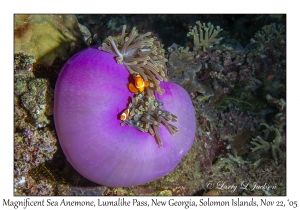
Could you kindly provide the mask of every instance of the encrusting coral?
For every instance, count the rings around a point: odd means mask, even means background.
[[[162,147],[162,143],[158,129],[163,123],[172,135],[176,134],[179,131],[177,127],[169,123],[169,121],[177,122],[177,117],[167,111],[161,109],[163,103],[157,100],[154,94],[154,90],[161,95],[165,91],[158,85],[163,81],[168,81],[166,64],[167,60],[164,55],[165,50],[162,47],[161,43],[154,38],[151,37],[151,32],[139,35],[135,27],[131,31],[127,37],[126,34],[126,25],[124,25],[122,29],[122,35],[114,37],[109,36],[98,49],[112,54],[116,56],[116,60],[118,64],[123,64],[135,80],[135,84],[129,84],[129,91],[136,93],[132,101],[121,115],[122,125],[126,124],[135,128],[143,132],[149,132],[151,135],[156,137],[159,147]]]
[[[26,74],[28,72],[33,72],[31,71],[33,68],[33,63],[37,62],[36,61],[33,56],[26,55],[26,54],[22,52],[23,53],[16,53],[14,56],[14,72],[16,75],[17,76]]]
[[[52,115],[53,91],[50,86],[49,81],[45,79],[38,78],[32,80],[27,84],[29,91],[24,93],[21,97],[22,105],[30,114],[33,119],[34,119],[35,125],[39,128],[45,127],[46,125],[50,123],[48,116]]]
[[[209,85],[205,85],[198,80],[196,74],[201,70],[202,66],[201,62],[192,62],[193,53],[187,48],[180,47],[174,44],[168,48],[170,54],[168,55],[169,60],[168,65],[169,63],[169,70],[168,75],[170,80],[180,85],[185,88],[188,93],[196,92],[196,91],[208,97],[214,94],[212,89]]]

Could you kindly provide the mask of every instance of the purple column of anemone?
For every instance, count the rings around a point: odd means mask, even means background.
[[[121,121],[119,117],[121,112],[127,107],[129,99],[134,95],[128,89],[128,79],[130,75],[125,67],[116,63],[113,55],[95,48],[89,48],[74,55],[65,65],[61,71],[55,87],[55,97],[54,116],[56,129],[61,146],[68,160],[79,173],[88,179],[99,184],[114,187],[123,187],[143,184],[157,179],[171,172],[191,147],[194,139],[196,126],[193,106],[189,96],[183,88],[172,82],[161,83],[161,87],[166,90],[163,95],[157,95],[157,99],[165,103],[164,109],[178,116],[178,122],[174,123],[180,132],[172,136],[164,126],[160,127],[160,131],[163,147],[159,148],[155,138],[148,133],[144,133],[130,126],[120,126]]]

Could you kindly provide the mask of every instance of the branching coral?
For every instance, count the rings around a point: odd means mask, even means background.
[[[267,94],[266,98],[268,102],[275,105],[279,111],[280,112],[276,114],[274,120],[274,126],[279,132],[283,132],[284,128],[286,124],[286,102],[283,98],[279,99],[278,99],[274,97],[269,94]]]
[[[279,24],[278,24],[276,28],[276,23],[272,23],[272,24],[264,26],[261,31],[259,31],[254,35],[255,39],[252,39],[250,40],[252,44],[259,45],[260,49],[265,49],[265,47],[272,48],[275,46],[277,46],[284,45],[285,43],[285,33],[284,35],[285,30],[284,26]]]
[[[203,24],[199,21],[195,23],[199,26],[194,26],[186,36],[193,36],[194,43],[193,52],[189,52],[189,47],[183,48],[184,47],[179,47],[175,44],[168,48],[169,52],[169,63],[170,69],[168,73],[171,80],[179,84],[185,88],[189,93],[196,92],[196,91],[204,95],[206,99],[209,97],[215,95],[208,81],[206,81],[207,85],[200,81],[208,78],[204,76],[200,78],[196,78],[203,73],[200,69],[207,69],[208,65],[207,61],[210,55],[208,51],[213,45],[218,43],[223,38],[215,38],[222,30],[219,26],[215,29],[211,23]]]
[[[276,106],[279,110],[280,111],[285,111],[286,107],[286,103],[284,99],[283,98],[279,99],[275,98],[269,94],[267,94],[266,97],[267,101],[272,104],[275,104]]]
[[[272,155],[276,163],[278,163],[278,156],[282,154],[282,149],[281,151],[280,146],[282,143],[282,138],[278,129],[273,126],[269,126],[269,125],[265,123],[261,123],[262,126],[263,124],[266,128],[264,131],[266,140],[270,132],[275,132],[276,135],[272,142],[267,142],[269,141],[263,140],[260,136],[256,136],[258,137],[252,139],[251,144],[255,145],[255,147],[250,149],[253,151],[252,152],[259,150],[267,151],[271,149],[272,153]],[[259,142],[260,144],[256,143]]]
[[[133,28],[128,36],[125,35],[126,25],[124,25],[120,36],[113,37],[109,36],[99,48],[100,49],[115,55],[118,64],[123,64],[131,74],[136,75],[140,75],[144,81],[149,81],[150,85],[147,89],[148,95],[153,95],[153,90],[161,94],[165,91],[159,87],[160,81],[168,81],[166,73],[166,68],[165,64],[167,60],[164,56],[165,51],[161,46],[160,42],[151,37],[151,32],[139,35],[137,29]]]
[[[256,146],[253,148],[251,148],[252,152],[254,152],[258,150],[268,151],[270,148],[270,143],[264,140],[259,136],[256,136],[258,137],[251,139],[254,141],[251,141],[251,145],[252,144]]]
[[[194,26],[187,35],[189,36],[193,36],[194,44],[197,47],[202,47],[203,49],[203,51],[207,51],[207,49],[211,48],[213,45],[218,43],[224,38],[216,38],[216,36],[224,29],[221,29],[218,25],[215,30],[214,26],[209,22],[206,27],[206,25],[204,22],[203,24],[199,21],[198,21],[195,23],[199,26]],[[205,36],[204,34],[205,32]]]
[[[246,56],[247,66],[243,66],[252,74],[252,77],[255,77],[261,81],[262,83],[259,93],[260,97],[264,97],[269,94],[273,97],[278,98],[285,98],[286,92],[285,84],[286,84],[286,39],[284,26],[274,23],[265,26],[255,34],[254,39],[251,39],[251,44],[257,48],[252,48]],[[268,102],[271,101],[267,98]]]

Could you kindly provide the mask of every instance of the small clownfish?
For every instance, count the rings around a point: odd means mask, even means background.
[[[149,82],[148,81],[144,81],[142,77],[140,75],[136,75],[134,78],[135,82],[134,84],[132,83],[130,83],[128,88],[129,88],[130,91],[134,93],[139,92],[143,92],[145,87],[148,87],[149,86]]]
[[[121,114],[120,119],[123,121],[127,119],[129,115],[129,111],[130,113],[129,109],[127,109]]]

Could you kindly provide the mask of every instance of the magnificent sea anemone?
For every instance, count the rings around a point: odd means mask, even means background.
[[[194,138],[196,126],[193,106],[189,96],[183,88],[173,82],[167,82],[164,53],[159,42],[150,37],[151,33],[139,35],[134,28],[127,37],[124,26],[121,36],[115,37],[109,37],[101,48],[93,47],[83,50],[69,59],[61,71],[55,87],[55,95],[54,116],[56,129],[61,146],[68,160],[79,173],[90,180],[99,184],[114,187],[123,187],[143,184],[157,179],[171,172],[192,146]]]

